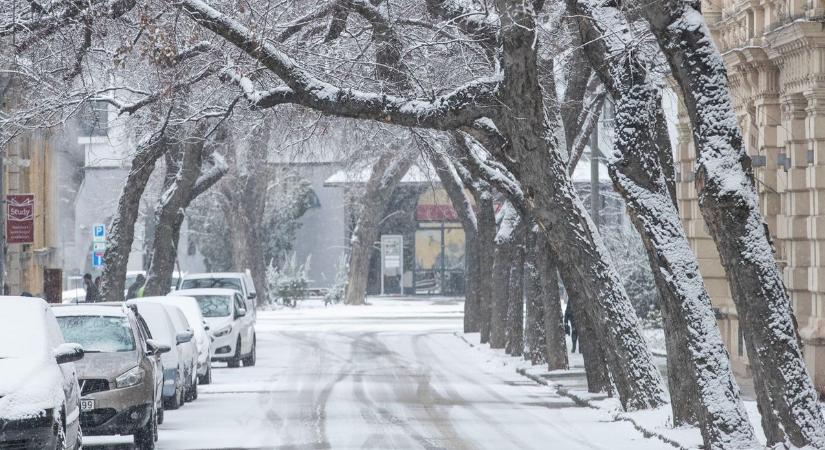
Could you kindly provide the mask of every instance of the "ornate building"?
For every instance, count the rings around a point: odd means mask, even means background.
[[[763,214],[774,239],[775,255],[791,298],[804,346],[805,359],[819,391],[825,393],[825,25],[825,2],[817,0],[722,0],[702,3],[704,14],[726,64],[734,103],[748,153],[752,158]],[[699,260],[735,370],[739,375],[748,375],[749,366],[729,288],[713,241],[707,233],[698,206],[693,172],[695,156],[687,119],[683,113],[679,116],[677,164],[680,175],[678,186],[680,213]]]

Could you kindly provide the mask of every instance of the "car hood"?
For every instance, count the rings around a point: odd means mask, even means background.
[[[75,363],[78,378],[85,379],[102,379],[113,380],[139,363],[138,351],[122,352],[86,353],[83,359]]]
[[[209,317],[204,319],[209,326],[210,327],[209,332],[210,334],[220,329],[230,325],[233,321],[231,316],[225,316],[223,317]]]
[[[13,420],[37,416],[45,409],[58,407],[61,403],[63,398],[63,383],[61,373],[56,363],[41,358],[5,358],[0,360],[0,415],[0,419]]]

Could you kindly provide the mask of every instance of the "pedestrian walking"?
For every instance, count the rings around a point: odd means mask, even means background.
[[[577,349],[577,345],[578,337],[577,328],[575,323],[575,319],[572,312],[571,302],[569,299],[565,309],[564,317],[564,321],[565,331],[571,336],[572,346],[572,353],[576,353]]]
[[[128,287],[126,299],[131,299],[139,297],[142,290],[145,284],[146,280],[144,274],[138,274],[135,281]]]
[[[91,273],[86,273],[83,278],[84,284],[86,290],[85,303],[94,303],[99,301],[99,291],[93,280]]]

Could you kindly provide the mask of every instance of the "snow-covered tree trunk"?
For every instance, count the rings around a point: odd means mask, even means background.
[[[462,179],[455,165],[446,154],[431,154],[430,158],[437,172],[442,186],[447,193],[450,200],[464,231],[465,237],[465,290],[464,333],[476,332],[480,330],[480,309],[481,260],[481,243],[478,238],[478,225],[475,211]]]
[[[539,232],[536,225],[532,224],[526,243],[524,293],[526,305],[526,321],[524,337],[525,349],[524,357],[534,365],[543,364],[547,361],[548,351],[548,341],[545,322],[547,314],[545,312],[547,298],[543,289],[544,280],[539,259],[543,257],[544,248],[539,250]]]
[[[659,89],[641,60],[632,53],[626,53],[626,46],[634,40],[621,13],[615,8],[584,0],[573,6],[583,19],[580,23],[587,42],[586,51],[594,67],[616,102],[615,136],[615,152],[606,154],[610,175],[615,187],[625,201],[632,221],[641,235],[661,299],[668,356],[668,373],[674,424],[698,421],[707,448],[752,448],[757,446],[753,429],[739,397],[739,389],[731,371],[730,364],[697,263],[681,224],[673,197],[674,187],[669,186],[662,164],[672,164],[665,154],[670,152],[670,145],[659,136],[663,130],[657,126],[662,115]]]
[[[183,221],[183,210],[188,202],[192,190],[201,172],[205,142],[203,135],[204,127],[200,127],[185,137],[185,141],[176,143],[177,150],[171,150],[166,153],[166,180],[155,210],[155,230],[153,238],[152,251],[144,291],[146,296],[165,295],[169,291],[176,258],[180,227]]]
[[[553,370],[567,369],[570,363],[567,358],[567,341],[564,337],[564,314],[561,309],[561,297],[559,289],[559,275],[556,263],[557,258],[548,244],[545,233],[536,233],[535,262],[540,282],[539,293],[542,299],[542,303],[539,307],[544,313],[544,317],[545,357],[548,369]]]
[[[490,335],[491,308],[494,289],[493,278],[493,269],[495,258],[495,238],[496,232],[495,209],[492,190],[488,183],[478,180],[472,184],[472,191],[476,204],[477,222],[478,232],[476,238],[477,243],[478,273],[479,332],[482,344],[488,342]]]
[[[518,240],[518,232],[522,219],[513,205],[508,202],[502,208],[497,219],[499,224],[495,239],[495,258],[493,268],[493,294],[491,303],[490,330],[490,337],[489,341],[491,348],[505,348],[507,343],[508,315],[510,299],[511,279],[513,275],[513,267],[516,263]]]
[[[372,172],[362,196],[356,224],[351,237],[346,291],[344,302],[349,305],[361,305],[365,303],[370,258],[373,254],[374,244],[378,237],[378,227],[385,214],[387,205],[395,189],[414,162],[414,156],[389,152],[380,156],[372,168]]]
[[[125,282],[129,256],[134,239],[135,224],[139,215],[141,198],[157,161],[167,150],[166,125],[139,144],[132,160],[131,168],[124,183],[124,187],[119,198],[117,208],[107,238],[107,247],[104,253],[105,264],[101,280],[101,297],[104,301],[115,302],[124,300],[126,287]]]
[[[665,0],[648,5],[641,10],[667,59],[678,84],[693,127],[693,135],[697,155],[695,179],[701,210],[710,234],[715,242],[730,283],[754,376],[763,425],[769,445],[787,441],[796,446],[825,447],[825,422],[817,400],[818,396],[807,372],[795,334],[790,301],[772,252],[769,233],[760,213],[751,164],[747,155],[731,99],[724,64],[701,14],[699,1]]]
[[[507,323],[505,352],[512,356],[522,356],[524,349],[524,288],[526,252],[525,243],[530,222],[522,217],[515,232],[516,238],[513,260],[509,282],[509,297],[507,303]]]

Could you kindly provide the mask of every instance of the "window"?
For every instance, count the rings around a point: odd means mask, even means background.
[[[210,317],[224,317],[230,315],[230,298],[226,296],[214,295],[201,295],[199,296],[194,296],[200,307],[203,317],[209,318]]]
[[[81,130],[85,136],[107,136],[107,132],[109,124],[108,117],[108,103],[100,101],[89,101],[84,107],[80,114]]]
[[[57,319],[66,341],[81,344],[87,353],[98,352],[121,352],[132,351],[136,349],[134,337],[129,321],[126,317],[112,316],[64,316]]]

